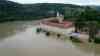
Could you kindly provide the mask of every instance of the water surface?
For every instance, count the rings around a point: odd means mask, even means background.
[[[94,48],[96,47],[92,42],[91,44],[87,43],[74,43],[68,40],[64,41],[65,40],[56,39],[56,38],[52,36],[50,37],[46,37],[44,34],[40,33],[42,34],[37,34],[35,33],[37,25],[36,26],[36,22],[32,21],[18,21],[14,22],[10,22],[2,23],[0,25],[0,48],[3,48],[0,51],[0,55],[3,54],[1,55],[6,56],[6,53],[9,56],[37,56],[35,55],[39,56],[43,55],[41,56],[68,56],[66,55],[71,56],[94,56],[96,54],[99,56],[99,47],[98,48]],[[99,46],[100,46],[99,44],[98,47]]]

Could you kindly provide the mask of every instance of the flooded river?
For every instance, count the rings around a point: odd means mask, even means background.
[[[99,48],[100,50],[100,45],[96,45],[92,43],[91,44],[89,43],[83,43],[85,44],[79,43],[74,43],[69,40],[64,41],[64,40],[57,39],[54,37],[46,37],[44,34],[40,33],[42,34],[37,34],[35,33],[36,27],[37,27],[36,22],[32,21],[19,21],[15,22],[11,22],[1,23],[0,26],[0,56],[95,56],[93,55],[98,56],[100,56],[100,52]]]

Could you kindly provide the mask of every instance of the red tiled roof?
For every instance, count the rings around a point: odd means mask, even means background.
[[[67,28],[72,26],[74,24],[72,22],[68,21],[64,21],[61,23],[60,23],[56,21],[51,20],[53,21],[51,21],[47,20],[49,21],[45,20],[47,21],[42,21],[42,24],[44,24],[57,27],[63,28]]]

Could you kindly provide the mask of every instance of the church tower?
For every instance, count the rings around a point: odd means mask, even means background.
[[[60,23],[62,23],[63,19],[64,21],[64,16],[58,12],[57,11],[56,18],[59,22]]]

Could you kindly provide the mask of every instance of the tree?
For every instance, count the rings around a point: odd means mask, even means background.
[[[97,24],[98,20],[97,22],[98,12],[97,11],[89,7],[86,7],[84,12],[80,13],[80,16],[79,14],[78,18],[75,22],[75,32],[79,31],[78,30],[83,28],[85,26],[83,24],[89,23],[87,24],[89,31],[89,41],[91,41],[95,39],[97,31]],[[82,27],[82,25],[83,25],[83,26]]]

